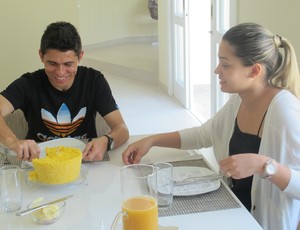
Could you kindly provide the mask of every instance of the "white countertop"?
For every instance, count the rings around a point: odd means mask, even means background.
[[[69,194],[74,194],[74,196],[68,200],[65,212],[61,219],[55,223],[50,225],[39,225],[33,222],[29,215],[20,217],[0,211],[0,229],[7,230],[39,229],[64,230],[81,230],[85,229],[96,230],[109,230],[115,216],[121,210],[121,201],[120,178],[119,170],[124,165],[121,158],[121,154],[128,144],[142,137],[136,136],[130,138],[128,142],[116,150],[110,152],[110,161],[104,162],[85,163],[84,165],[88,171],[85,181],[80,184],[71,186],[42,186],[23,183],[23,202],[22,209],[25,209],[28,203],[40,196],[50,194],[58,197],[62,197]],[[178,226],[178,229],[183,230],[216,229],[238,229],[251,230],[262,229],[248,211],[241,204],[241,208],[237,208],[218,211],[204,212],[193,214],[164,217],[159,217],[159,224],[163,226]],[[161,161],[175,161],[193,159],[198,156],[199,152],[193,151],[187,151],[154,147],[143,159],[142,163],[151,163]],[[209,164],[211,159],[206,159]],[[100,227],[102,220],[102,229]]]

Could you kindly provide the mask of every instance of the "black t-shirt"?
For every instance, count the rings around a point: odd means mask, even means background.
[[[29,130],[27,136],[28,139],[33,139],[39,142],[45,141],[57,138],[68,137],[72,137],[81,139],[86,138],[92,138],[97,136],[95,122],[96,112],[98,112],[102,117],[113,111],[118,109],[117,105],[107,82],[102,73],[91,68],[79,66],[73,84],[69,90],[65,91],[60,91],[54,88],[49,81],[44,69],[31,73],[26,73],[9,85],[1,94],[13,104],[15,110],[20,108],[24,113],[26,119],[28,123]]]

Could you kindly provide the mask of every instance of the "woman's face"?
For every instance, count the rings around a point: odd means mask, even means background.
[[[82,57],[83,53],[78,57],[74,51],[68,51],[64,52],[54,49],[48,49],[43,56],[40,51],[40,56],[41,60],[44,64],[45,71],[51,84],[57,89],[62,91],[66,91],[72,86],[77,70],[78,65]]]
[[[219,47],[219,51],[218,55],[219,59],[219,63],[214,72],[218,75],[220,81],[219,82],[221,87],[221,91],[229,93],[241,93],[249,88],[252,81],[252,67],[245,67],[239,58],[234,55],[234,49],[228,42],[223,40]]]

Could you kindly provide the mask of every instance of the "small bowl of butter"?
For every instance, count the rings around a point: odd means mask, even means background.
[[[32,212],[30,214],[33,221],[39,224],[46,225],[54,223],[61,218],[65,210],[66,205],[66,201],[61,201],[50,205]],[[48,202],[51,200],[49,198],[41,197],[39,197],[32,202],[26,207],[29,208],[33,208]]]

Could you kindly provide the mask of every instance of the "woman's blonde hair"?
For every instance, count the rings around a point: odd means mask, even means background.
[[[259,25],[254,23],[243,23],[233,27],[226,32],[223,37],[234,49],[235,55],[241,59],[244,66],[251,66],[256,63],[260,63],[266,67],[266,76],[268,83],[276,87],[283,88],[288,90],[300,99],[300,78],[296,55],[293,47],[289,41],[283,37],[277,35],[273,35],[270,31]]]

